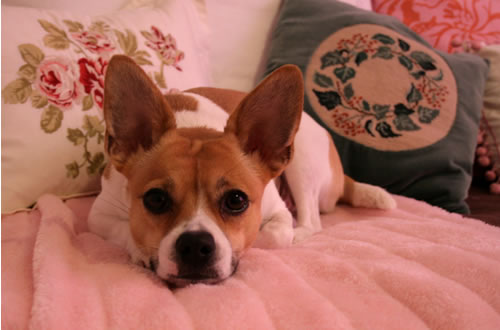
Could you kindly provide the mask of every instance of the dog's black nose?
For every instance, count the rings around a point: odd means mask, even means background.
[[[205,231],[193,231],[191,232],[185,232],[179,236],[176,242],[175,247],[178,260],[184,265],[196,268],[204,267],[210,264],[213,260],[216,248],[214,239],[212,235]]]

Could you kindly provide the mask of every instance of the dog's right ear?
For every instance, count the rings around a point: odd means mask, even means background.
[[[141,150],[149,150],[167,130],[175,128],[175,117],[168,103],[160,91],[146,74],[132,59],[122,55],[114,55],[110,61],[107,68],[104,85],[104,116],[106,124],[106,150],[114,166],[120,171],[130,156]]]

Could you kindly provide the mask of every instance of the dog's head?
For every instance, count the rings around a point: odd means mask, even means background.
[[[104,113],[107,128],[106,137],[106,148],[111,164],[128,179],[128,191],[130,198],[130,229],[137,248],[155,264],[155,272],[168,282],[180,286],[195,282],[216,283],[230,276],[235,270],[242,252],[252,244],[258,233],[261,222],[261,200],[265,186],[273,178],[280,174],[292,157],[294,137],[299,125],[303,103],[303,86],[301,72],[295,66],[285,66],[272,73],[241,101],[229,118],[222,133],[205,127],[189,128],[177,128],[174,112],[166,99],[139,66],[125,56],[114,56],[108,66],[105,80]]]

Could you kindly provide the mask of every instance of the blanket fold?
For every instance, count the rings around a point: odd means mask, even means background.
[[[377,210],[355,209],[341,205],[332,214],[323,216],[324,230],[305,241],[288,249],[266,250],[252,248],[244,255],[234,276],[219,285],[212,286],[199,284],[172,291],[150,271],[131,264],[124,250],[88,232],[86,220],[93,198],[71,200],[65,203],[55,196],[47,195],[40,198],[36,212],[2,217],[2,328],[63,329],[421,329],[500,329],[500,229],[407,198],[397,197],[398,209],[386,212]]]

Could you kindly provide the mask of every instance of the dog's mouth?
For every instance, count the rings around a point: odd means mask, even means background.
[[[155,274],[171,288],[180,288],[195,284],[201,284],[214,285],[222,282],[234,275],[237,270],[239,263],[239,258],[233,256],[231,262],[231,266],[229,274],[226,272],[221,273],[212,266],[201,270],[187,269],[182,270],[177,274],[166,274],[160,275],[158,272],[159,263],[158,258],[152,258],[148,260],[148,263],[142,263],[143,267],[147,268]]]
[[[205,276],[198,274],[185,274],[187,275],[178,276],[170,275],[164,280],[169,287],[176,288],[180,288],[195,284],[201,284],[214,285],[219,283],[223,281],[229,277],[224,278],[217,276]]]
[[[220,283],[224,281],[233,276],[237,269],[238,265],[238,261],[233,261],[231,271],[228,275],[219,274],[216,270],[211,269],[201,272],[180,273],[179,275],[170,274],[161,279],[172,289],[181,288],[191,285],[198,284],[215,285]]]

